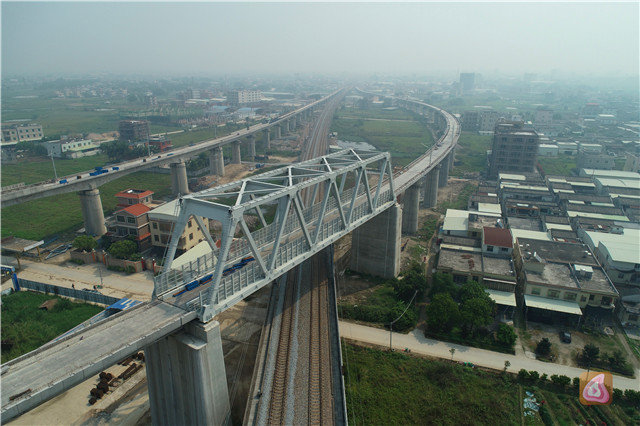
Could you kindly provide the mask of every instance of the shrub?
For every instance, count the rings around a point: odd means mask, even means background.
[[[111,255],[119,259],[127,259],[137,251],[137,245],[133,242],[129,240],[122,240],[112,244],[107,251]]]
[[[523,382],[528,380],[529,378],[529,372],[526,370],[524,369],[520,369],[518,373],[518,379]]]
[[[74,239],[73,243],[73,247],[80,250],[89,251],[97,247],[98,243],[93,237],[86,235],[79,235]]]
[[[580,378],[578,377],[574,377],[573,380],[573,387],[578,388],[579,388],[580,380]]]
[[[551,377],[551,381],[558,386],[564,388],[570,384],[572,379],[565,375],[552,375]]]
[[[537,371],[533,370],[531,371],[529,371],[529,378],[533,383],[537,382],[539,378],[539,374]]]
[[[548,375],[545,373],[540,376],[540,381],[542,382],[546,382],[548,378]]]
[[[542,338],[538,343],[535,350],[536,355],[540,356],[545,357],[549,356],[551,352],[551,343],[548,338]]]
[[[640,391],[636,391],[631,389],[627,389],[624,393],[625,399],[630,403],[636,405],[636,404],[640,404]]]
[[[593,344],[586,344],[583,349],[579,356],[579,360],[581,364],[588,367],[598,360],[599,356],[600,349]]]
[[[81,259],[70,259],[70,263],[71,262],[78,265],[83,265],[85,262]]]
[[[504,324],[500,324],[497,334],[497,341],[502,345],[508,348],[512,348],[517,338],[516,334],[511,326]]]
[[[125,269],[126,273],[131,274],[135,273],[136,271],[136,270],[133,266],[127,265]]]
[[[623,397],[624,393],[621,389],[615,388],[613,390],[613,397],[615,401],[621,401]]]
[[[541,405],[539,411],[539,413],[544,424],[547,425],[555,425],[555,423],[552,418],[545,405]]]

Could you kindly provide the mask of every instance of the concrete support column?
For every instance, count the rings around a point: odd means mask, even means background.
[[[180,194],[184,195],[189,193],[188,182],[186,170],[186,164],[182,161],[176,163],[171,163],[170,166],[171,173],[172,185],[173,194],[176,195]]]
[[[425,189],[423,203],[423,208],[431,208],[436,206],[437,204],[438,187],[440,171],[439,172],[440,165],[438,165],[428,173],[425,179],[424,183]]]
[[[187,324],[180,332],[165,337],[145,348],[146,367],[151,417],[153,425],[225,425],[230,419],[230,406],[219,323],[215,320],[205,324],[195,321]]]
[[[217,149],[215,148],[210,151],[209,152],[209,173],[212,175],[217,175],[218,173],[218,166]]]
[[[403,199],[402,229],[402,233],[407,234],[413,234],[417,233],[418,227],[418,219],[420,196],[420,191],[421,183],[419,182],[406,189]]]
[[[85,227],[85,231],[88,235],[99,236],[104,235],[107,231],[106,229],[104,216],[99,189],[89,189],[91,190],[79,191],[78,193],[80,200]]]
[[[251,161],[255,160],[256,152],[256,150],[255,139],[251,138],[248,141],[248,146],[249,156]]]
[[[450,163],[450,159],[449,154],[447,157],[442,160],[440,164],[441,168],[440,169],[439,184],[438,184],[440,188],[444,187],[447,185],[449,170]]]
[[[286,128],[285,132],[287,135],[290,131],[290,124],[288,119],[286,122],[285,120],[285,130]]]
[[[222,147],[218,147],[214,149],[217,150],[217,159],[218,163],[217,170],[217,175],[221,177],[225,175],[225,169],[224,156]]]
[[[276,126],[276,139],[280,139],[282,136],[282,125],[278,125],[280,126]]]
[[[232,159],[231,163],[234,164],[240,164],[241,162],[240,142],[235,140],[232,144]]]
[[[359,272],[387,278],[396,277],[400,271],[400,250],[402,219],[402,208],[396,204],[384,212],[372,218],[352,232],[352,244],[350,264],[350,269]]]
[[[269,150],[270,148],[270,143],[271,141],[270,130],[268,129],[265,130],[266,136],[266,149]]]

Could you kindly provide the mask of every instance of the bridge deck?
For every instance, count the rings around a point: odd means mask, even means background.
[[[106,368],[163,336],[175,331],[196,317],[195,312],[187,312],[182,309],[157,301],[153,301],[128,310],[54,343],[48,344],[30,353],[9,362],[2,367],[9,367],[2,375],[1,385],[2,417],[3,423],[55,396],[72,386],[81,382],[97,374]],[[25,394],[11,401],[10,398],[21,393]]]

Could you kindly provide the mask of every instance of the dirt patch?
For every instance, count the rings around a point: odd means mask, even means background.
[[[374,292],[380,285],[370,280],[359,275],[345,275],[340,278],[340,281],[338,302],[343,303],[356,304],[365,302],[368,296]]]
[[[469,179],[457,178],[449,177],[448,181],[446,186],[438,189],[438,204],[445,202],[451,202],[456,199],[463,189],[467,184],[472,183],[477,185],[477,181],[473,181]]]

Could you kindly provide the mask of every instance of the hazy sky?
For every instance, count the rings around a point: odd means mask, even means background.
[[[446,70],[459,71],[542,72],[554,69],[570,72],[638,74],[639,54],[639,10],[638,3],[443,3],[401,4],[361,3],[25,3],[2,1],[2,74],[63,72],[165,73],[302,72],[369,72],[426,73]]]

